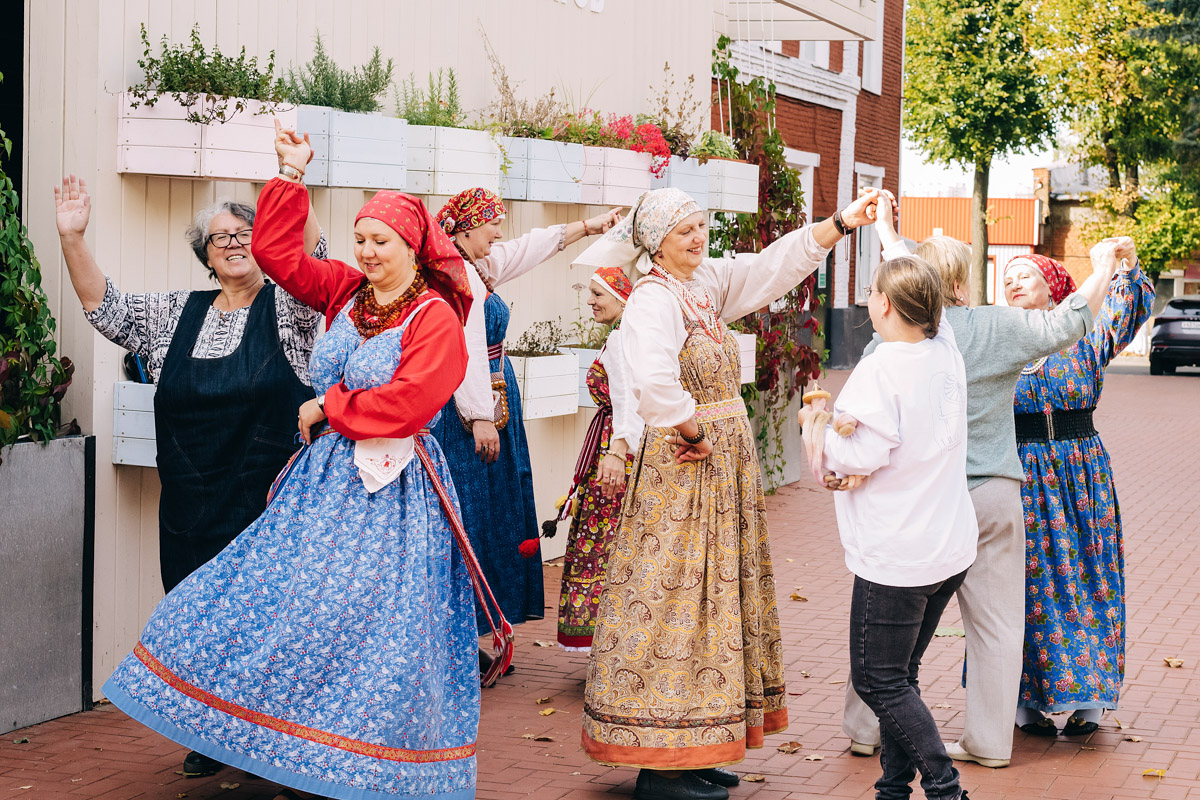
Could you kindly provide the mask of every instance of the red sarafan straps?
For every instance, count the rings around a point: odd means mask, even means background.
[[[512,626],[506,619],[488,584],[466,534],[461,521],[447,490],[437,473],[428,452],[425,448],[421,436],[415,439],[415,452],[425,469],[434,487],[467,567],[476,596],[493,632],[494,659],[490,667],[480,680],[483,687],[491,686],[511,665],[514,649],[514,635]],[[499,628],[489,607],[489,599],[499,621]]]

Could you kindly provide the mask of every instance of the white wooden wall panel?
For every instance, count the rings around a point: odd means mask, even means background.
[[[643,110],[666,61],[679,79],[695,73],[701,94],[708,89],[712,10],[709,0],[671,0],[659,3],[607,0],[600,15],[557,0],[407,0],[403,2],[292,0],[26,0],[25,220],[42,266],[45,288],[59,325],[60,351],[77,363],[76,379],[66,398],[65,413],[98,438],[98,454],[111,452],[113,383],[121,378],[121,350],[95,334],[82,316],[59,253],[51,190],[66,171],[86,179],[94,204],[87,238],[102,268],[125,292],[212,288],[205,270],[196,262],[183,236],[195,212],[219,197],[254,202],[260,185],[117,174],[116,169],[116,94],[140,79],[140,25],[145,22],[155,52],[164,33],[174,42],[186,42],[195,23],[205,44],[235,55],[242,46],[263,61],[274,48],[278,73],[311,57],[315,31],[320,29],[330,55],[345,66],[364,62],[375,44],[394,61],[397,80],[412,74],[422,88],[431,70],[455,68],[465,108],[473,115],[484,111],[494,96],[491,69],[481,49],[479,30],[484,28],[521,94],[531,99],[551,89],[575,105],[628,114]],[[102,455],[97,463],[94,649],[96,691],[135,642],[146,619],[161,596],[157,536],[158,476],[153,469],[110,465]],[[514,339],[535,321],[560,317],[567,326],[577,318],[583,300],[571,285],[586,282],[587,274],[568,265],[582,244],[500,290],[513,309],[509,335]],[[554,500],[565,492],[591,410],[573,416],[532,421],[526,426],[532,454],[539,519],[549,518]],[[353,262],[352,229],[354,214],[370,194],[356,189],[317,189],[312,198],[334,257]],[[580,219],[601,209],[522,202],[512,204],[506,231],[514,237],[534,227]],[[548,557],[561,554],[562,535],[545,550]],[[394,113],[394,97],[385,99],[385,113]],[[427,198],[434,213],[445,198]]]

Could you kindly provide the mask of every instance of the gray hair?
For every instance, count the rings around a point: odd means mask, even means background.
[[[200,210],[194,218],[193,224],[188,228],[185,235],[196,257],[207,269],[211,278],[216,279],[215,270],[208,264],[207,243],[211,225],[215,217],[223,213],[229,213],[253,228],[256,210],[253,205],[229,200],[220,200]]]

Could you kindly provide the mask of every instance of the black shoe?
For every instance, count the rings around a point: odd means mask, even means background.
[[[183,775],[188,778],[205,777],[215,774],[225,766],[221,762],[197,752],[193,751],[186,756],[183,766]]]
[[[1084,718],[1071,715],[1062,730],[1060,735],[1070,737],[1088,735],[1095,732],[1099,726],[1097,722],[1086,720]]]
[[[634,800],[727,800],[729,793],[725,788],[705,781],[692,772],[686,771],[676,778],[667,778],[657,771],[642,769],[639,773],[633,795]]]
[[[740,779],[738,775],[730,770],[717,767],[712,768],[700,769],[689,771],[693,774],[709,783],[728,788],[736,786],[740,783]]]

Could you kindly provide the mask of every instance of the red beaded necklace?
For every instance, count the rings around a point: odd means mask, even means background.
[[[354,303],[349,312],[349,316],[357,330],[364,339],[369,339],[393,327],[401,315],[413,301],[427,290],[427,284],[418,270],[408,289],[400,296],[386,305],[380,306],[377,301],[371,283],[365,283],[356,293]]]
[[[719,344],[723,341],[723,333],[720,320],[712,300],[706,291],[698,293],[693,291],[677,278],[656,263],[651,269],[650,274],[663,282],[680,300],[693,317],[701,326],[709,337]]]

